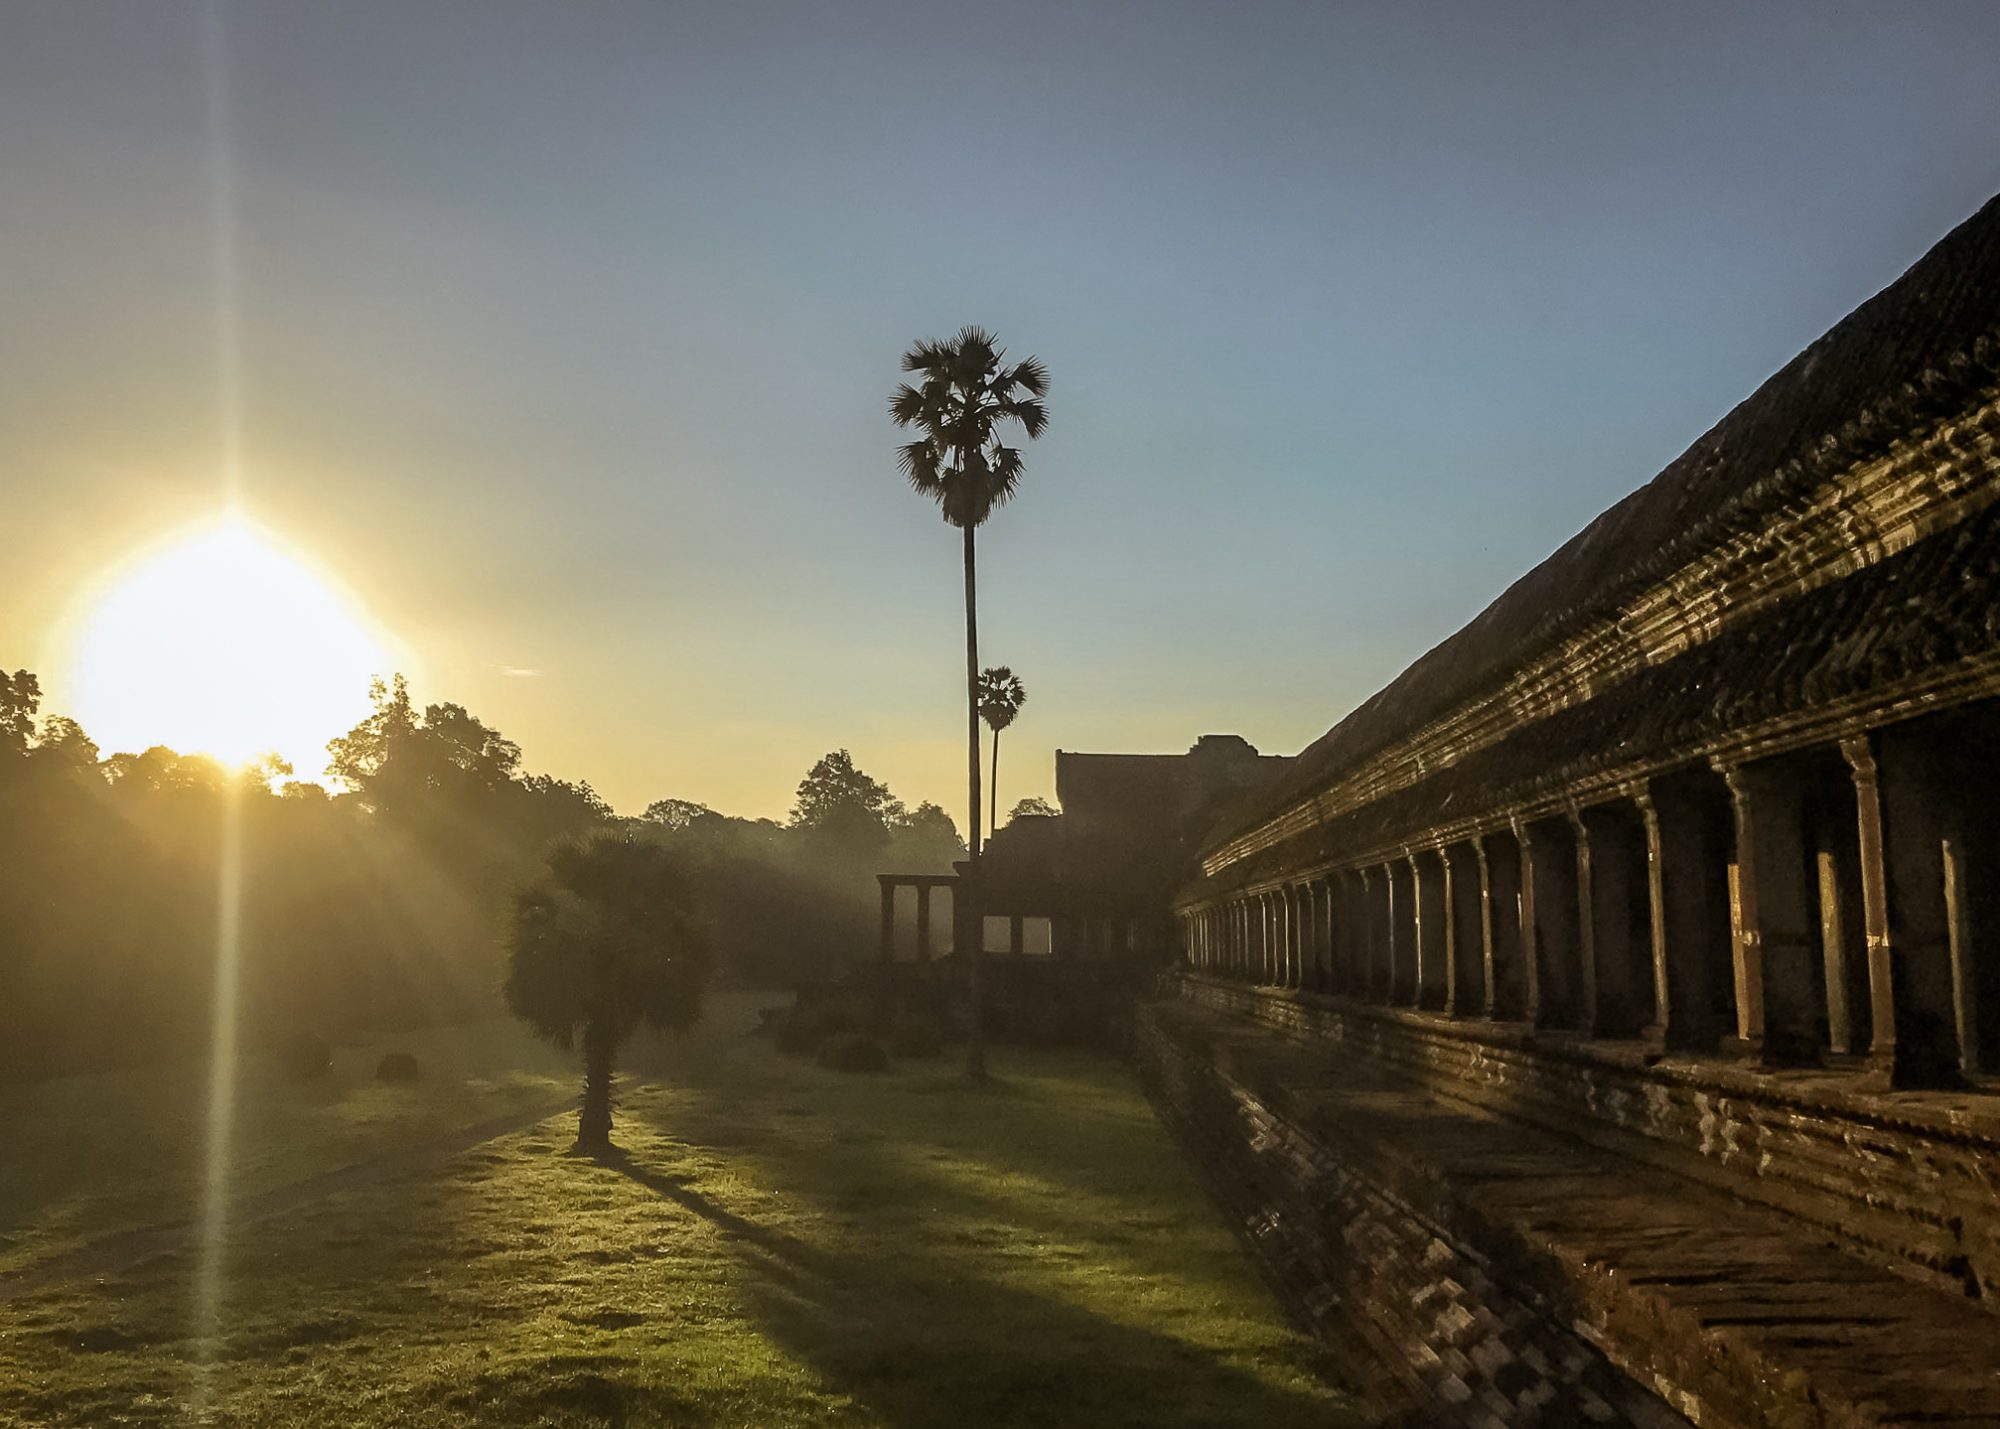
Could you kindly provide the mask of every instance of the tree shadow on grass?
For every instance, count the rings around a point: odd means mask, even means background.
[[[1361,1425],[1365,1419],[1313,1383],[1292,1358],[1253,1373],[1254,1351],[1230,1359],[1207,1345],[1109,1317],[1070,1299],[998,1280],[983,1271],[1008,1267],[977,1263],[961,1248],[919,1237],[866,1250],[818,1245],[733,1212],[685,1180],[620,1151],[600,1158],[601,1163],[715,1226],[737,1250],[742,1302],[768,1340],[814,1374],[827,1391],[848,1397],[875,1419],[899,1429],[970,1425],[1050,1429],[1067,1425],[1141,1429],[1243,1424],[1268,1429]],[[849,1174],[868,1180],[894,1174],[895,1167],[869,1168],[875,1154],[862,1147],[842,1150]],[[1023,1279],[1050,1269],[1024,1266]]]

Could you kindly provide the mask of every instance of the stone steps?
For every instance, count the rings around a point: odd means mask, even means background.
[[[1268,1206],[1251,1237],[1289,1256],[1287,1297],[1336,1307],[1318,1318],[1323,1333],[1361,1337],[1436,1424],[1671,1423],[1666,1405],[1700,1425],[1852,1426],[1921,1423],[2000,1427],[2000,1317],[1848,1254],[1811,1226],[1707,1184],[1448,1098],[1324,1043],[1304,1044],[1223,1014],[1172,1001],[1142,1011],[1140,1047],[1164,1113],[1238,1184],[1230,1196]],[[1623,1395],[1605,1389],[1604,1369],[1578,1360],[1569,1345],[1582,1344],[1628,1381]]]

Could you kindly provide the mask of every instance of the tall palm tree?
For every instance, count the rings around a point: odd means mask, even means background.
[[[1033,357],[1009,366],[991,333],[970,325],[948,341],[921,340],[902,356],[902,369],[916,380],[899,384],[888,403],[893,422],[918,434],[899,449],[899,462],[914,491],[937,502],[946,522],[962,531],[966,626],[966,672],[968,708],[969,853],[971,896],[975,899],[980,852],[979,669],[977,651],[975,529],[1016,492],[1022,469],[1020,449],[1004,445],[999,434],[1005,423],[1017,423],[1029,439],[1039,438],[1046,425],[1047,369]],[[981,938],[975,938],[968,961],[970,1016],[966,1071],[973,1077],[985,1076],[981,1015]],[[983,930],[983,921],[976,915],[967,922]]]
[[[992,772],[989,793],[989,838],[997,829],[997,771],[1000,733],[1010,725],[1026,701],[1025,686],[1008,666],[987,668],[980,676],[980,714],[992,732]]]
[[[662,846],[604,834],[585,843],[560,845],[549,855],[547,875],[516,898],[504,991],[508,1005],[538,1035],[566,1052],[580,1042],[585,1076],[576,1148],[592,1153],[609,1150],[612,1120],[611,1085],[618,1049],[641,1025],[681,1032],[699,1021],[712,968],[711,947],[691,889],[674,856]]]

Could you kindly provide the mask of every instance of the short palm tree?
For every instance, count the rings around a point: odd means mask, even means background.
[[[980,714],[993,733],[991,786],[989,790],[989,838],[997,829],[997,771],[1000,733],[1010,725],[1026,701],[1025,686],[1009,667],[989,667],[980,675],[979,694]]]
[[[969,325],[948,341],[921,340],[902,356],[902,369],[915,378],[898,386],[888,403],[893,422],[917,435],[899,449],[899,462],[913,489],[937,503],[946,522],[962,531],[966,626],[966,671],[968,706],[969,858],[975,886],[980,854],[979,668],[977,653],[975,529],[1016,492],[1022,470],[1020,449],[1003,444],[1000,434],[1007,423],[1017,424],[1029,439],[1039,438],[1046,425],[1047,369],[1033,357],[1008,366],[993,335]],[[966,1070],[975,1077],[985,1076],[981,1026],[981,939],[968,950],[970,1017]],[[964,921],[973,928],[984,928],[977,915]]]
[[[585,1079],[576,1148],[597,1153],[610,1147],[611,1081],[619,1049],[640,1026],[681,1032],[699,1021],[712,967],[710,945],[688,885],[673,854],[658,845],[605,834],[584,843],[560,845],[549,855],[547,875],[516,897],[505,987],[506,1002],[536,1033],[565,1052],[581,1043]]]

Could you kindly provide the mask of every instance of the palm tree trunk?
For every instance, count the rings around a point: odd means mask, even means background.
[[[963,526],[963,552],[966,612],[969,766],[969,876],[960,890],[971,898],[970,915],[963,921],[973,934],[968,960],[968,995],[969,1017],[966,1069],[968,1077],[983,1079],[986,1075],[982,1021],[982,979],[984,919],[979,887],[981,839],[977,821],[981,804],[979,745],[979,710],[974,525]]]
[[[615,1047],[608,1029],[593,1021],[585,1026],[582,1042],[585,1078],[577,1144],[579,1150],[600,1151],[610,1148],[611,1114],[611,1086],[615,1057]]]
[[[988,836],[990,840],[997,832],[997,802],[998,796],[997,775],[998,751],[1001,729],[996,726],[992,743],[992,767],[989,794],[989,803],[990,815]]]

